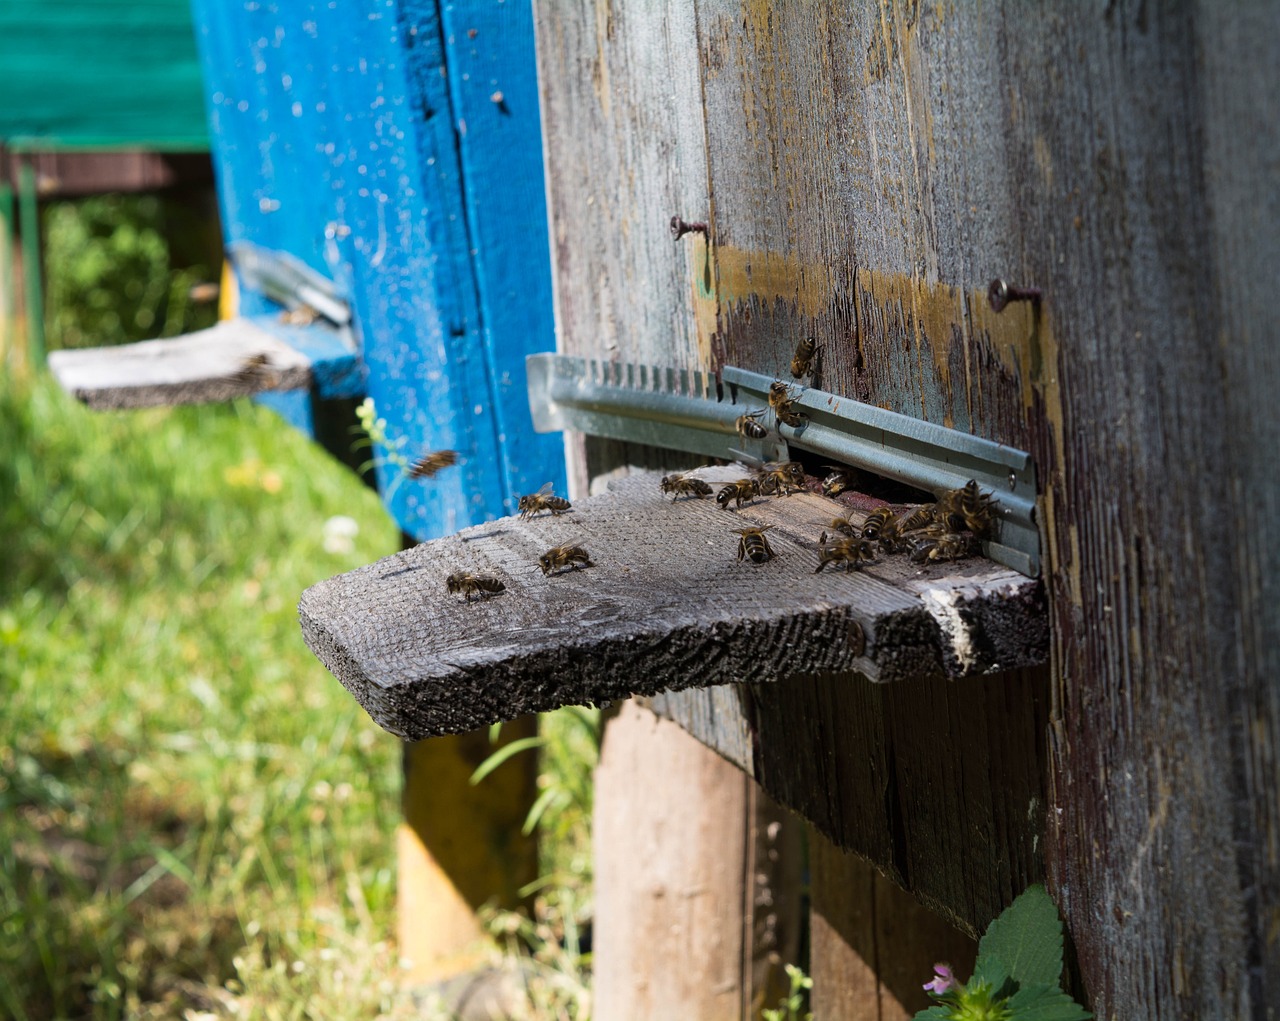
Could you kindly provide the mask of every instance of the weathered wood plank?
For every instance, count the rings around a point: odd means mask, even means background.
[[[1039,583],[979,559],[922,566],[896,555],[854,572],[830,569],[816,577],[818,535],[841,505],[809,493],[763,501],[726,514],[711,500],[672,501],[658,490],[656,474],[641,474],[621,480],[611,493],[582,502],[562,518],[505,519],[426,544],[310,588],[299,603],[303,632],[311,648],[384,728],[410,738],[465,730],[532,711],[694,686],[859,674],[885,683],[927,675],[960,677],[1036,661],[1047,652]],[[444,579],[457,570],[492,576],[507,587],[498,597],[470,602],[445,592]],[[565,542],[584,546],[595,566],[545,578],[536,563],[545,550]],[[739,528],[765,525],[775,557],[761,566],[738,558]],[[717,483],[741,476],[742,467],[703,468],[698,474]]]
[[[681,1017],[749,1021],[787,989],[782,965],[798,959],[802,915],[799,894],[803,855],[799,821],[770,801],[747,777],[674,725],[628,701],[608,724],[596,781],[596,810],[593,826],[595,897],[593,1016],[623,1021]],[[635,798],[635,783],[640,776],[650,778],[649,796]],[[678,783],[652,783],[655,777],[679,777]]]
[[[287,334],[296,334],[302,344],[293,346],[247,318],[224,321],[209,329],[179,337],[108,347],[56,351],[49,354],[49,367],[63,388],[92,408],[103,410],[218,402],[263,391],[307,389],[312,386],[314,361],[355,363],[355,355],[342,344],[333,330],[322,327],[277,328]],[[304,343],[312,354],[298,350]]]

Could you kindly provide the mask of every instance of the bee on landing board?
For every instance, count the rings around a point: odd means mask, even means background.
[[[553,495],[553,483],[546,483],[537,493],[521,496],[518,502],[518,509],[522,518],[529,518],[543,511],[548,511],[557,516],[571,509],[571,503],[566,499]]]
[[[405,470],[409,477],[417,479],[425,479],[430,478],[443,469],[455,465],[458,454],[452,450],[442,450],[425,454],[409,465]]]
[[[449,592],[455,594],[460,593],[464,594],[467,602],[471,602],[473,594],[481,599],[486,599],[505,590],[504,583],[496,579],[467,572],[457,572],[448,576],[446,580],[446,586]]]
[[[933,536],[924,535],[913,541],[911,559],[917,563],[943,561],[953,561],[969,557],[975,550],[976,540],[970,535],[952,532],[944,532]]]
[[[841,517],[836,517],[829,520],[828,527],[833,530],[832,539],[839,535],[850,537],[861,538],[860,532],[849,516],[845,515]],[[819,544],[825,546],[828,541],[828,533],[824,530],[820,535]]]
[[[937,504],[936,520],[958,527],[962,525],[980,537],[988,531],[994,519],[994,507],[997,501],[992,495],[982,492],[976,481],[971,479],[963,487],[944,492],[940,497]]]
[[[904,514],[897,520],[896,525],[897,530],[900,534],[924,529],[934,523],[935,519],[936,504],[926,504]]]
[[[793,377],[797,379],[810,374],[813,367],[813,363],[818,350],[818,346],[813,338],[809,337],[798,343],[793,357],[790,364],[790,370]]]
[[[727,510],[731,501],[735,501],[735,507],[739,509],[744,502],[749,503],[759,494],[756,479],[752,478],[744,478],[728,484],[721,488],[716,498],[722,509]]]
[[[838,564],[842,563],[847,571],[854,568],[859,568],[865,563],[872,562],[875,557],[871,542],[865,539],[852,536],[833,540],[828,546],[825,542],[820,552],[820,561],[814,573],[820,573],[829,563]]]
[[[789,496],[794,491],[804,491],[806,478],[803,466],[799,462],[788,461],[786,462],[767,462],[756,472],[754,477],[757,484],[757,491],[762,495],[780,495]]]
[[[890,507],[880,507],[873,511],[865,519],[862,526],[861,533],[864,538],[871,539],[878,538],[883,528],[893,520],[894,514]]]
[[[594,566],[587,551],[583,547],[572,544],[564,544],[550,548],[538,558],[538,563],[545,577],[559,572],[568,567],[575,570],[581,567],[590,567]]]
[[[660,490],[664,493],[674,493],[672,503],[682,495],[695,497],[701,499],[711,495],[713,491],[712,487],[706,482],[700,479],[690,477],[685,473],[677,473],[662,477],[660,483]]]
[[[764,414],[764,409],[759,409],[739,416],[735,422],[735,428],[738,434],[749,439],[763,439],[768,436],[768,431],[757,419]]]
[[[741,537],[738,546],[737,559],[741,561],[746,558],[757,564],[764,563],[773,557],[774,553],[764,533],[773,526],[754,526],[747,528],[736,530]]]

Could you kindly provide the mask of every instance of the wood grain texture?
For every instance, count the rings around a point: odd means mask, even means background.
[[[1092,1007],[1101,1017],[1273,1017],[1280,1008],[1280,813],[1277,809],[1280,499],[1268,456],[1280,438],[1280,361],[1270,300],[1280,237],[1275,169],[1280,163],[1280,14],[1272,7],[1087,3],[1036,8],[887,0],[867,5],[700,0],[695,4],[714,271],[715,357],[776,374],[804,335],[823,343],[823,388],[1031,450],[1042,473],[1040,510],[1055,641],[1050,673],[991,681],[981,712],[934,699],[877,708],[864,740],[873,769],[823,730],[863,718],[857,700],[898,698],[906,690],[792,684],[745,716],[761,781],[806,796],[817,823],[894,872],[921,896],[951,900],[953,913],[980,929],[1049,858],[1051,887],[1066,917]],[[582,189],[616,194],[611,165],[588,161],[596,143],[591,119],[563,125],[572,167],[548,150],[552,177],[570,173]],[[1045,812],[1013,812],[979,762],[1017,749],[1023,760],[1001,762],[1050,797]],[[612,236],[593,237],[591,253],[639,281],[648,271],[645,253]],[[992,277],[1041,288],[1044,302],[992,313],[982,296]],[[891,776],[937,783],[932,799],[893,794],[892,809],[876,810]],[[544,94],[574,93],[589,108],[593,93],[575,78],[543,79]],[[564,320],[566,350],[586,354],[592,338]],[[1030,859],[989,854],[991,833],[1003,834]],[[628,360],[651,362],[667,341],[655,331]],[[576,323],[604,304],[585,289],[576,292]],[[634,95],[637,126],[666,94]],[[1026,705],[1027,689],[1047,695],[1052,723]],[[884,830],[870,833],[857,819],[865,812]],[[824,748],[820,766],[795,751]],[[1051,762],[1034,784],[1025,772]],[[728,727],[739,750],[742,720]]]
[[[952,565],[913,565],[904,557],[886,558],[855,573],[829,570],[816,577],[817,534],[840,505],[808,493],[768,500],[725,513],[710,499],[673,501],[659,492],[657,475],[641,474],[621,480],[612,492],[580,503],[568,515],[503,520],[423,545],[308,589],[299,605],[304,635],[312,649],[383,727],[407,738],[463,731],[531,711],[728,682],[775,682],[798,677],[863,675],[884,683],[931,675],[959,677],[1039,659],[1046,651],[1039,583],[977,558]],[[469,602],[444,590],[444,579],[457,570],[498,578],[507,588],[497,597]],[[582,545],[594,561],[593,566],[544,577],[536,561],[548,548],[565,543]],[[759,565],[737,558],[740,528],[765,524],[775,557]],[[702,469],[699,474],[718,483],[742,475],[742,467]]]
[[[75,349],[51,352],[48,365],[62,388],[91,407],[102,410],[218,402],[263,391],[309,389],[312,380],[311,359],[246,319],[224,321],[209,329],[176,338],[99,348]],[[253,372],[242,371],[247,359],[264,356],[269,362]]]
[[[820,834],[811,832],[809,842],[812,889],[810,976],[813,980],[812,1005],[814,1016],[828,1021],[906,1021],[933,1002],[922,987],[931,978],[935,962],[948,962],[959,977],[971,974],[977,950],[976,941],[950,926],[860,858],[842,852]]]
[[[593,1016],[626,1021],[686,1017],[718,1021],[746,1021],[757,1016],[761,1006],[774,1004],[787,985],[782,965],[797,959],[801,918],[798,878],[804,861],[798,821],[773,804],[747,777],[674,725],[628,701],[607,725],[601,759],[596,774],[596,809],[593,825],[596,900],[593,948]],[[638,777],[648,777],[645,796],[637,799],[634,785]]]

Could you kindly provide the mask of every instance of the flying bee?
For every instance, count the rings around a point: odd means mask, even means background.
[[[269,383],[274,383],[275,377],[270,356],[265,353],[257,353],[248,356],[243,359],[231,377],[236,384],[244,386],[253,386]]]
[[[764,414],[764,409],[758,409],[755,411],[749,412],[738,417],[735,422],[735,430],[743,437],[749,439],[763,439],[768,435],[768,431],[757,419]]]
[[[735,502],[735,508],[739,507],[745,502],[750,502],[759,494],[756,479],[752,478],[743,478],[725,485],[718,493],[716,499],[723,509],[727,511],[730,500]]]
[[[798,428],[805,423],[806,417],[801,413],[795,411],[793,407],[795,399],[791,395],[789,385],[779,380],[775,380],[770,387],[768,401],[778,423]]]
[[[448,576],[446,580],[446,587],[450,593],[464,593],[467,602],[471,601],[473,594],[482,599],[486,599],[505,590],[505,584],[499,580],[466,572],[458,572]]]
[[[703,480],[690,477],[684,472],[662,477],[660,484],[660,490],[664,493],[674,493],[673,502],[682,495],[691,496],[701,499],[711,495],[713,491],[712,487]]]
[[[853,485],[855,474],[854,469],[828,465],[832,472],[822,480],[822,490],[824,495],[828,497],[835,497]]]
[[[773,526],[754,526],[736,531],[741,536],[738,547],[737,559],[741,561],[746,558],[757,564],[766,562],[775,555],[764,533]]]
[[[429,479],[442,469],[455,465],[458,454],[452,450],[442,450],[427,453],[410,464],[405,470],[409,477],[417,479]]]
[[[579,567],[590,567],[594,566],[587,551],[581,546],[570,544],[562,544],[548,550],[537,559],[544,576],[559,572],[566,567],[570,567],[575,570]]]
[[[793,357],[790,364],[790,370],[793,377],[798,379],[810,373],[818,350],[818,346],[813,338],[809,337],[798,343]]]
[[[886,506],[878,508],[870,513],[863,523],[861,532],[862,536],[868,539],[874,539],[878,538],[883,528],[893,520],[894,515],[892,509]]]
[[[571,502],[565,498],[554,496],[553,491],[553,484],[549,482],[541,487],[537,493],[524,495],[519,498],[518,507],[521,518],[529,518],[543,511],[548,511],[557,516],[571,509]]]
[[[865,539],[851,536],[846,538],[836,539],[828,545],[824,543],[820,553],[819,564],[814,573],[820,573],[828,563],[843,563],[845,569],[860,568],[862,564],[874,561],[875,557],[871,542]]]
[[[936,504],[924,504],[898,518],[896,525],[897,530],[900,534],[919,530],[927,527],[935,521],[935,514]]]

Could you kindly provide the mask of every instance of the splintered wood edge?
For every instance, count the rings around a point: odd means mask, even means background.
[[[302,630],[309,647],[382,727],[409,740],[470,729],[567,704],[599,704],[630,696],[733,683],[774,682],[801,675],[835,675],[889,682],[922,675],[960,677],[1040,663],[1048,651],[1041,584],[980,559],[919,566],[902,557],[885,558],[857,572],[829,568],[817,575],[817,537],[833,515],[847,509],[813,493],[763,500],[726,513],[711,500],[671,500],[659,493],[656,473],[623,478],[608,494],[580,501],[568,515],[502,519],[424,544],[308,588],[298,605]],[[545,549],[568,541],[586,547],[595,566],[545,577],[535,563]],[[507,588],[495,597],[469,602],[445,591],[444,579],[457,570],[499,578]],[[736,559],[737,529],[764,524],[776,557],[760,565]],[[701,469],[697,474],[715,485],[743,475],[741,466]]]
[[[306,356],[245,319],[223,321],[209,329],[174,338],[107,347],[56,351],[49,354],[48,365],[62,388],[95,410],[108,410],[221,402],[263,391],[305,389],[311,385],[311,362]],[[254,371],[242,372],[248,359],[265,356],[267,363]]]

